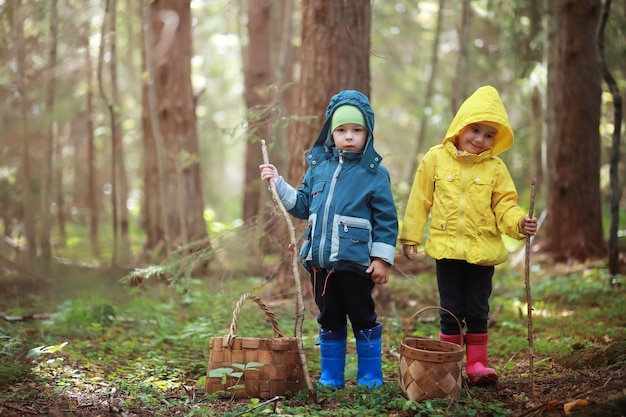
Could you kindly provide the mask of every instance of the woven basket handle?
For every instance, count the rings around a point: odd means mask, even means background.
[[[408,332],[410,326],[416,317],[425,311],[434,309],[438,310],[442,310],[446,312],[452,316],[458,324],[459,328],[459,332],[461,339],[461,347],[463,344],[463,332],[461,324],[457,317],[450,311],[442,307],[436,306],[429,306],[421,309],[412,315],[412,316],[408,321],[406,325],[402,342],[403,343],[405,342]]]
[[[232,347],[233,340],[236,336],[237,332],[237,324],[242,306],[245,301],[249,299],[255,302],[267,316],[271,323],[275,337],[280,338],[285,337],[279,328],[279,327],[274,313],[256,296],[247,292],[239,300],[233,312],[233,319],[230,326],[230,331],[227,337],[227,342],[229,347]]]

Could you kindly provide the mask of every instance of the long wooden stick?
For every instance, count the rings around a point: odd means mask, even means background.
[[[289,230],[290,242],[289,249],[291,256],[292,266],[297,292],[297,309],[295,330],[298,348],[301,362],[307,387],[309,392],[309,398],[314,399],[316,395],[308,369],[307,362],[302,343],[302,327],[305,313],[301,282],[299,272],[298,258],[296,253],[297,247],[297,243],[295,235],[295,230],[289,214],[282,203],[276,189],[275,181],[271,178],[270,183],[270,187],[274,200],[279,208],[287,224]],[[263,159],[265,164],[269,164],[269,159],[265,140],[261,140]]]
[[[530,260],[531,236],[526,236],[525,253],[525,281],[527,304],[527,320],[528,332],[529,354],[530,373],[531,391],[531,399],[535,390],[534,375],[534,351],[533,342],[532,309],[532,300],[530,282]],[[536,178],[533,178],[531,185],[531,195],[529,211],[529,216],[533,218],[536,190]]]

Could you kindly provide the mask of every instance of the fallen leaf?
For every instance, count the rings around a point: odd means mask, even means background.
[[[588,400],[584,399],[579,399],[569,402],[564,405],[564,411],[568,416],[574,408],[579,407],[584,407],[588,405]]]

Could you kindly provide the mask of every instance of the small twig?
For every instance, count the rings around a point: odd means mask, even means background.
[[[534,351],[533,342],[532,309],[532,300],[530,282],[530,258],[531,236],[526,236],[525,255],[525,281],[527,304],[527,320],[528,332],[529,354],[530,373],[531,393],[531,399],[535,391],[534,374]],[[533,218],[536,190],[536,178],[533,178],[531,185],[531,195],[529,211],[529,216]]]
[[[296,253],[297,243],[295,235],[295,230],[289,214],[283,205],[277,192],[275,182],[272,178],[269,183],[272,195],[286,222],[289,230],[290,242],[289,248],[292,262],[292,266],[297,292],[297,310],[295,332],[296,330],[296,339],[305,380],[309,393],[309,399],[315,400],[315,392],[308,369],[306,357],[302,342],[302,327],[305,313],[301,282],[299,272],[298,258]],[[261,140],[263,159],[265,164],[269,164],[269,160],[267,148],[265,140]]]
[[[254,410],[276,401],[280,400],[280,396],[276,396],[263,402],[259,403],[254,406],[250,408],[246,408],[245,410],[241,411],[234,415],[235,416],[240,416]]]

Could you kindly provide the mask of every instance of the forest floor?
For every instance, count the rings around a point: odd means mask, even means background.
[[[403,396],[398,387],[397,363],[398,353],[388,349],[384,354],[385,383],[380,394],[368,392],[369,400],[353,383],[348,382],[345,390],[330,394],[322,392],[315,400],[301,396],[271,399],[263,408],[254,409],[254,402],[205,395],[197,380],[207,362],[196,363],[194,372],[188,373],[175,384],[165,387],[159,394],[159,403],[146,407],[136,391],[116,388],[119,384],[115,360],[109,365],[68,363],[64,366],[43,366],[40,361],[37,373],[27,371],[14,378],[6,377],[13,370],[2,361],[2,352],[8,350],[10,330],[16,328],[16,321],[0,307],[0,338],[8,341],[0,350],[0,415],[13,417],[38,416],[64,417],[75,416],[95,417],[210,416],[279,416],[316,415],[323,416],[364,415],[347,409],[353,407],[365,407],[369,404],[396,400]],[[590,338],[589,342],[575,343],[565,355],[539,355],[535,358],[532,378],[528,358],[521,354],[513,359],[494,354],[491,359],[491,366],[497,369],[500,377],[498,383],[485,387],[470,386],[463,375],[462,398],[455,401],[440,400],[433,405],[433,411],[402,409],[384,414],[397,417],[463,415],[483,417],[570,416],[601,417],[626,417],[626,341],[623,337],[626,300],[623,289],[619,288],[617,298],[612,298],[611,315],[603,316],[600,299],[592,304],[595,311],[593,319],[609,328],[618,326],[620,337],[601,340],[596,336]],[[20,290],[0,278],[0,306],[13,305]],[[19,331],[25,333],[42,331],[34,324],[20,327]],[[99,369],[96,376],[84,377],[83,372],[90,366]],[[312,406],[320,412],[306,414],[283,410],[308,409]],[[458,404],[469,404],[467,414],[458,414]],[[399,300],[407,295],[399,294],[377,295]],[[493,408],[476,409],[476,404],[498,404]],[[59,350],[58,354],[67,362],[73,359]],[[36,316],[24,316],[23,321],[38,321]],[[448,414],[446,410],[456,404],[456,412]],[[403,270],[402,274],[414,274],[421,271]],[[605,323],[618,317],[618,323]],[[134,378],[129,384],[140,384]],[[311,349],[311,357],[317,354]]]
[[[626,416],[626,342],[611,344],[602,351],[583,349],[578,350],[562,363],[541,368],[534,374],[535,390],[531,390],[530,378],[500,373],[500,381],[492,386],[484,387],[470,387],[464,378],[462,388],[465,396],[486,404],[498,401],[500,410],[507,410],[510,416],[550,416],[621,417]],[[189,386],[171,390],[166,394],[158,411],[147,408],[122,407],[122,403],[132,403],[132,399],[113,389],[104,382],[92,381],[82,381],[79,387],[59,392],[63,387],[54,383],[54,379],[65,380],[68,375],[50,374],[50,378],[44,385],[39,379],[24,379],[3,387],[4,392],[0,401],[0,415],[10,417],[40,416],[63,417],[73,416],[96,417],[138,417],[196,415],[192,411],[203,405],[210,408],[216,416],[228,414],[236,415],[237,410],[248,410],[249,400],[238,400],[206,398],[200,388]],[[300,399],[287,399],[274,402],[274,413],[266,412],[262,415],[279,415],[286,416],[298,414],[282,414],[276,410],[285,405],[306,407],[307,401]],[[341,410],[346,404],[338,399],[322,400],[322,407],[327,410],[337,410],[335,415],[342,415]],[[394,375],[387,375],[386,384],[396,385],[396,379]],[[409,416],[414,414],[394,412],[392,416]],[[190,399],[189,405],[181,405],[180,399]],[[491,413],[480,413],[484,416],[505,414]],[[621,357],[621,365],[615,365]],[[23,393],[32,393],[26,397]]]

